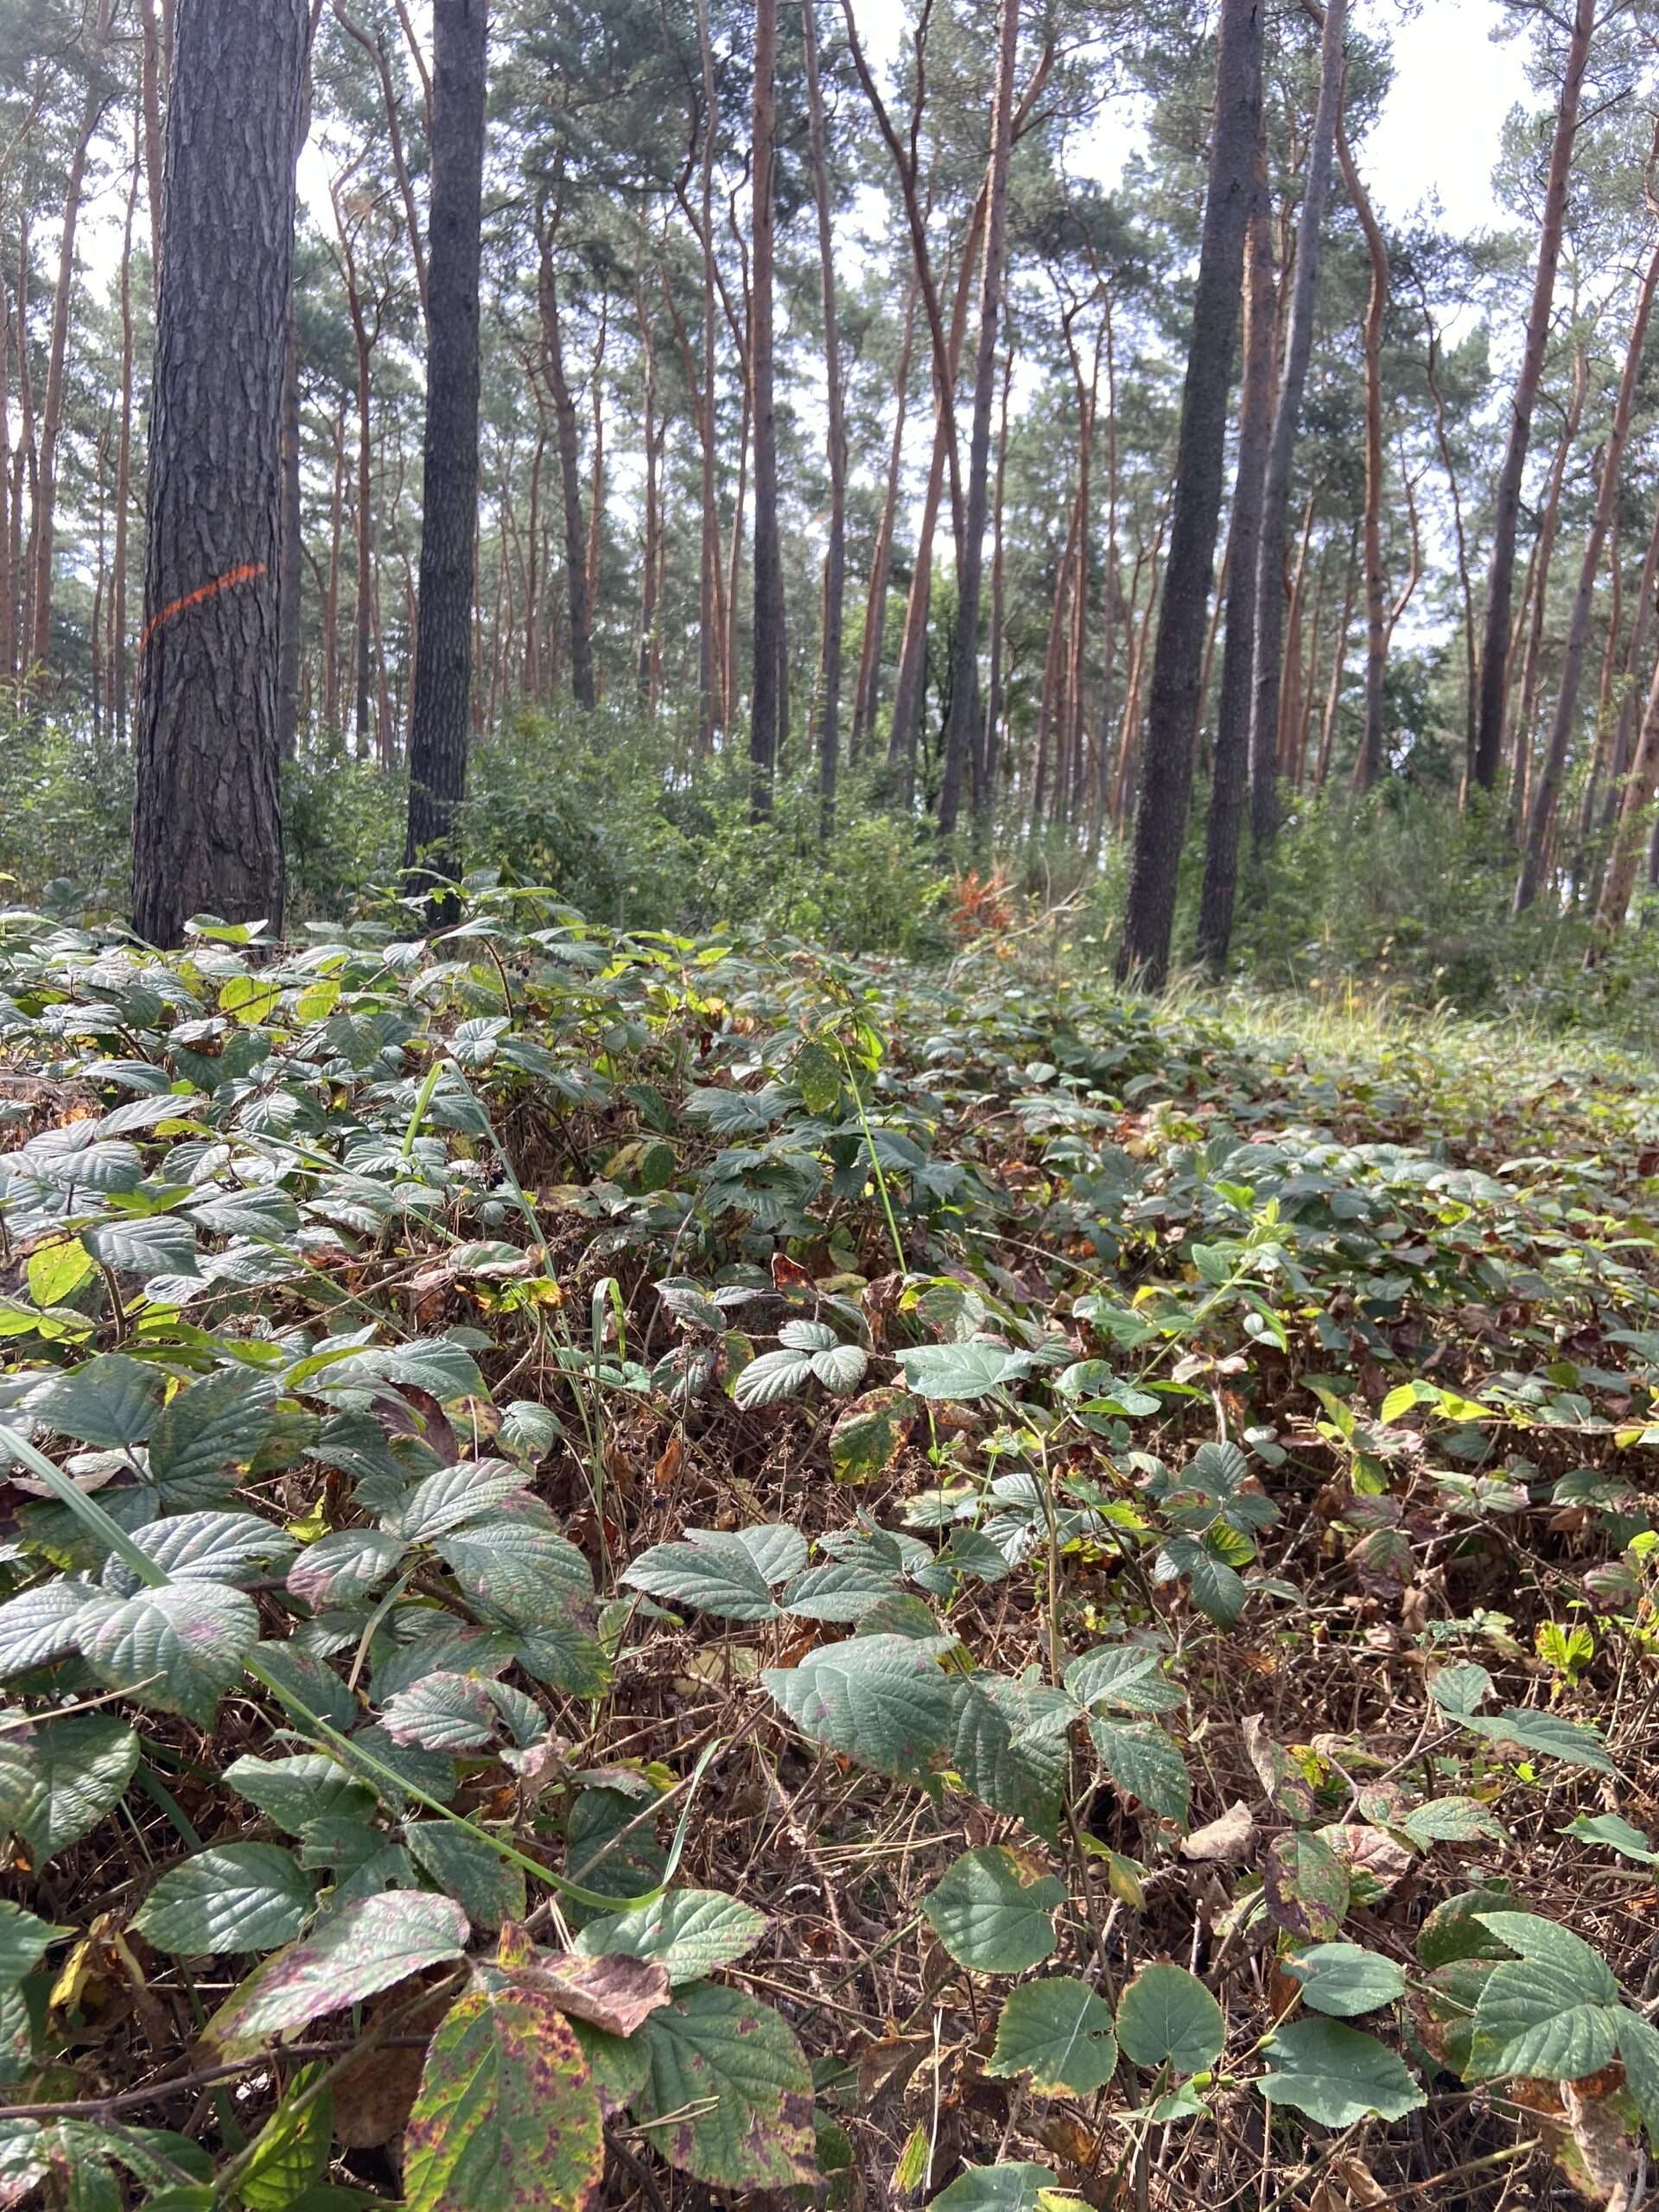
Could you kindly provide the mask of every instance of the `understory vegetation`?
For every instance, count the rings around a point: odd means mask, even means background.
[[[1653,1704],[1659,1095],[1650,1062],[1606,1045],[1289,1001],[1122,998],[1004,919],[931,968],[586,921],[548,896],[477,879],[453,928],[391,900],[264,956],[255,929],[200,925],[176,956],[23,910],[0,919],[6,1525],[1,1641],[0,2195],[80,2208],[338,2212],[353,2204],[708,2207],[759,2202],[963,2209],[1627,2201],[1659,2112],[1655,1804],[1640,1765]]]

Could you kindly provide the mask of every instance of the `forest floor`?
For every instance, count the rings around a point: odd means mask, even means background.
[[[0,1609],[0,1827],[12,1835],[0,1920],[0,2202],[260,2211],[781,2203],[1018,2209],[1635,2203],[1659,2106],[1659,1787],[1645,1755],[1659,1678],[1652,1587],[1659,1545],[1659,1067],[1622,1054],[1375,1007],[1122,998],[1061,950],[987,938],[940,972],[607,931],[504,892],[430,940],[408,909],[263,959],[241,931],[209,932],[165,962],[16,916],[0,918],[1,1407],[12,1440]]]

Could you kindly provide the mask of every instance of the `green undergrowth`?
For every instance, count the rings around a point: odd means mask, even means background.
[[[1659,2107],[1651,1959],[1654,1497],[1659,1085],[1642,1059],[1367,1003],[1118,998],[1080,960],[993,937],[944,972],[607,928],[486,880],[446,930],[405,906],[280,949],[210,923],[170,959],[22,912],[0,918],[0,1442],[7,1451],[0,1726],[0,2195],[73,2208],[323,2212],[798,2202],[986,2208],[1300,2202],[1315,2171],[1484,2204],[1535,2165],[1597,2202],[1630,2185]]]

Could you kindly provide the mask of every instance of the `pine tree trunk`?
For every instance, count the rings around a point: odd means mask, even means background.
[[[760,820],[771,815],[781,718],[783,601],[778,518],[777,454],[773,382],[773,299],[775,73],[779,0],[756,0],[753,132],[753,272],[749,341],[749,379],[753,395],[754,467],[753,664],[749,752],[751,818]]]
[[[1191,794],[1203,654],[1223,486],[1226,420],[1239,315],[1244,245],[1253,194],[1255,150],[1261,125],[1263,0],[1223,0],[1211,162],[1178,449],[1178,476],[1156,650],[1118,976],[1161,988],[1168,970],[1180,856]]]
[[[944,757],[938,824],[942,837],[954,833],[964,785],[979,740],[978,655],[984,541],[988,516],[990,448],[997,373],[997,322],[1001,297],[1019,27],[1019,0],[1001,0],[998,56],[986,194],[987,207],[970,430],[968,478],[958,565],[957,614],[951,658],[950,709],[944,736]]]
[[[1514,897],[1513,912],[1517,917],[1535,901],[1542,879],[1544,851],[1574,728],[1603,550],[1615,516],[1642,359],[1659,283],[1659,249],[1649,258],[1638,296],[1613,418],[1601,461],[1600,479],[1568,625],[1558,692],[1546,754],[1531,796],[1524,854]]]
[[[818,696],[818,772],[821,836],[826,842],[833,833],[839,760],[843,616],[845,592],[845,518],[848,450],[832,236],[832,213],[823,105],[819,76],[816,0],[803,0],[802,14],[809,106],[810,151],[817,221],[824,340],[829,470],[830,499],[824,571]]]
[[[553,226],[541,222],[538,295],[544,364],[554,408],[563,503],[572,692],[579,708],[592,712],[596,703],[587,583],[587,536],[582,515],[579,442],[575,406],[566,373],[560,306],[553,260]]]
[[[134,370],[134,336],[130,277],[131,247],[141,170],[141,140],[136,122],[133,162],[125,213],[118,294],[121,336],[120,406],[117,459],[111,623],[111,677],[114,731],[118,745],[124,747],[128,737],[130,672],[127,638]],[[6,410],[3,360],[0,359],[0,415]],[[4,453],[0,448],[0,486],[4,480]],[[0,537],[3,537],[3,518],[0,516]],[[0,580],[0,596],[4,596],[4,583]],[[3,355],[3,339],[0,337],[0,356]]]
[[[1484,791],[1495,789],[1503,754],[1507,671],[1516,541],[1524,471],[1549,335],[1556,276],[1561,252],[1573,156],[1581,97],[1596,21],[1596,0],[1576,0],[1552,148],[1533,296],[1522,362],[1514,399],[1505,459],[1496,492],[1492,549],[1488,578],[1473,780]]]
[[[293,302],[289,302],[284,352],[282,469],[283,493],[280,529],[279,615],[281,628],[278,688],[278,744],[281,759],[291,761],[296,752],[302,633],[301,612],[302,535],[302,529],[298,333]]]
[[[1284,360],[1268,451],[1256,580],[1249,773],[1252,840],[1258,851],[1272,842],[1278,826],[1278,796],[1275,779],[1285,605],[1283,580],[1287,543],[1292,472],[1314,334],[1316,293],[1337,125],[1344,93],[1346,0],[1327,0],[1322,31],[1319,93],[1306,164],[1306,179],[1297,232],[1284,341]]]
[[[257,9],[223,9],[210,0],[181,0],[168,104],[161,292],[150,420],[144,638],[142,642],[132,915],[138,936],[162,947],[178,945],[190,916],[208,910],[232,922],[262,918],[280,932],[283,897],[276,718],[278,531],[283,384],[295,212],[294,155],[308,29],[305,0],[269,0]]]
[[[884,495],[879,518],[866,604],[850,741],[850,758],[855,763],[874,731],[878,700],[894,533],[900,489],[904,438],[918,292],[913,275],[908,289],[899,357],[894,380],[894,416]]]
[[[140,97],[145,155],[146,194],[151,245],[153,284],[159,296],[162,252],[162,214],[164,161],[159,84],[162,77],[162,43],[154,0],[141,0]]]
[[[1223,662],[1198,940],[1198,957],[1217,972],[1225,963],[1230,940],[1237,873],[1238,845],[1248,789],[1255,591],[1268,448],[1273,412],[1272,381],[1276,303],[1264,143],[1257,144],[1254,196],[1248,243],[1244,306],[1243,383],[1241,400],[1237,469],[1230,534],[1231,551]]]
[[[1365,402],[1365,480],[1363,535],[1367,632],[1364,727],[1353,775],[1356,790],[1369,791],[1382,772],[1384,747],[1384,685],[1390,624],[1382,559],[1382,514],[1384,485],[1383,405],[1382,345],[1389,287],[1388,249],[1353,159],[1343,118],[1338,112],[1337,142],[1344,181],[1366,240],[1371,274],[1363,336]]]
[[[49,662],[54,576],[57,450],[64,412],[67,345],[75,271],[75,248],[88,149],[105,106],[98,69],[93,67],[67,179],[45,385],[41,414],[37,485],[34,516],[34,569],[30,659],[42,671]]]
[[[485,128],[487,32],[485,0],[435,0],[433,23],[433,128],[427,324],[428,345],[417,629],[409,757],[409,797],[404,867],[423,868],[428,880],[459,875],[462,865],[458,813],[465,791],[468,744],[474,588],[474,525],[478,498],[479,461],[480,207]]]

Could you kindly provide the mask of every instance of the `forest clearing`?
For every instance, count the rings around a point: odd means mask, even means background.
[[[1096,2211],[1640,2209],[1659,2145],[1659,9],[1635,0],[3,0],[0,5],[0,2204],[65,2212]]]

